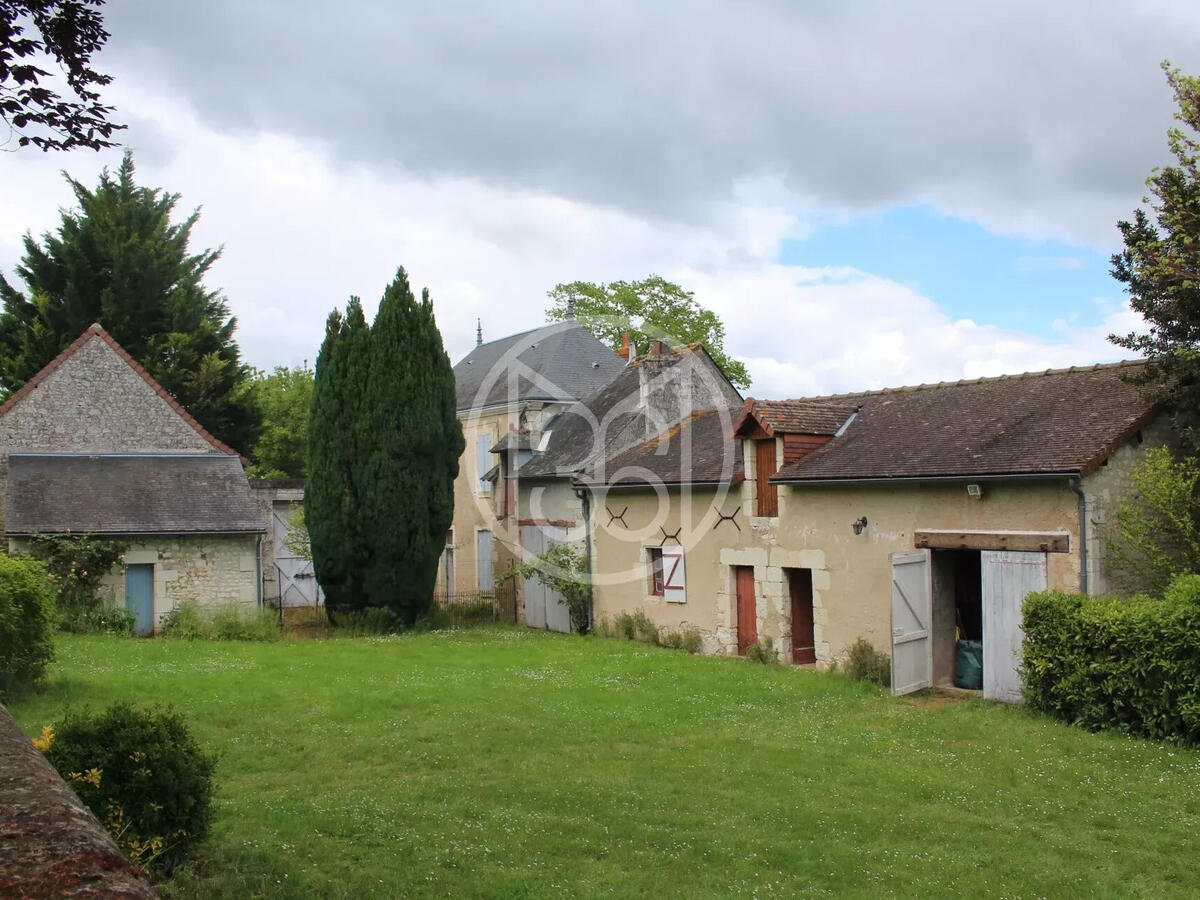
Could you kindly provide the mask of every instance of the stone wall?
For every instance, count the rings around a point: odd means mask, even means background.
[[[231,604],[254,606],[259,602],[259,535],[219,535],[140,537],[132,539],[124,556],[126,565],[154,564],[154,617],[157,628],[163,616],[182,602],[190,600],[201,606],[221,606]],[[108,592],[115,604],[123,605],[125,593],[123,571],[115,571],[104,578],[101,589]],[[26,550],[29,542],[20,538],[10,539],[10,549],[17,553]]]
[[[214,451],[214,445],[175,410],[101,337],[95,334],[0,417],[0,534],[6,507],[7,453],[14,450],[66,452],[191,451]]]
[[[136,871],[91,812],[83,804],[17,726],[7,711],[0,705],[0,829],[0,896],[27,898],[156,898],[158,893]]]

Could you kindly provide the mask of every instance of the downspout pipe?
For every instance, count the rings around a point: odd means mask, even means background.
[[[575,487],[574,492],[581,501],[582,512],[585,528],[585,566],[587,578],[587,588],[589,617],[588,630],[591,631],[593,616],[592,612],[594,601],[592,583],[592,549],[591,526],[591,492],[586,488]]]
[[[1083,488],[1081,476],[1071,476],[1068,480],[1068,487],[1078,498],[1079,533],[1080,549],[1080,590],[1083,595],[1088,594],[1089,584],[1088,564],[1089,560],[1088,547],[1087,513],[1086,496]]]

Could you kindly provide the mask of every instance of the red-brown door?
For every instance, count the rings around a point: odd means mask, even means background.
[[[776,442],[773,438],[756,441],[756,475],[757,515],[769,517],[778,516],[778,487],[768,480],[776,473]]]
[[[816,663],[811,569],[787,569],[791,605],[791,630],[793,663],[798,664]]]
[[[756,641],[756,623],[754,577],[754,568],[749,566],[736,567],[737,642],[739,655],[743,655],[748,647]]]

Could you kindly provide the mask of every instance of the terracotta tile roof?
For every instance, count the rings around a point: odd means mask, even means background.
[[[728,484],[741,482],[744,477],[741,442],[732,438],[732,423],[740,414],[741,406],[726,409],[708,410],[694,414],[656,437],[617,453],[594,467],[593,471],[580,479],[581,483],[600,485],[629,487],[662,484]]]
[[[175,411],[181,418],[218,451],[235,456],[240,456],[236,451],[213,436],[196,420],[134,359],[98,324],[94,324],[9,397],[0,406],[0,418],[37,387],[90,340],[99,339],[103,341],[145,381],[147,385]],[[243,464],[248,465],[249,460],[241,456]]]
[[[759,400],[748,398],[734,430],[737,434],[752,422],[756,422],[768,435],[789,434],[834,435],[856,410],[857,404],[832,401],[797,399],[781,400]]]
[[[1156,415],[1159,406],[1153,390],[1127,380],[1145,365],[1140,361],[1129,362],[817,398],[812,402],[856,405],[859,409],[842,434],[797,462],[781,468],[772,481],[789,482],[958,476],[1090,473]]]
[[[139,453],[115,454],[14,452],[8,456],[8,481],[5,529],[10,534],[65,532],[130,535],[139,534],[265,533],[267,527],[237,456],[221,453]]]

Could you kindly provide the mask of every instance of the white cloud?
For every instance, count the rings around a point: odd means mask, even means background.
[[[728,351],[748,361],[757,396],[797,396],[1092,362],[1121,356],[1104,336],[1130,328],[1128,311],[1103,307],[1104,322],[1090,328],[1064,324],[1058,337],[1047,338],[968,320],[952,321],[934,302],[902,284],[852,269],[784,266],[774,262],[780,240],[802,233],[801,221],[783,208],[769,179],[739,183],[734,201],[718,206],[703,226],[666,221],[525,188],[492,186],[475,179],[440,177],[338,164],[323,147],[270,131],[250,137],[216,133],[175,97],[124,85],[113,91],[113,103],[141,112],[129,133],[141,182],[181,193],[180,212],[204,205],[192,248],[225,245],[224,255],[210,276],[210,285],[223,287],[240,324],[238,336],[247,360],[260,367],[314,360],[328,311],[358,293],[370,313],[396,265],[405,263],[415,286],[430,286],[448,350],[455,360],[471,349],[478,317],[488,339],[541,324],[547,289],[561,281],[636,278],[654,271],[685,284],[725,320]],[[71,195],[57,171],[65,166],[84,184],[92,184],[102,164],[115,164],[117,155],[17,153],[5,159],[0,176],[0,268],[11,278],[23,231],[53,228],[59,207],[71,205]]]

